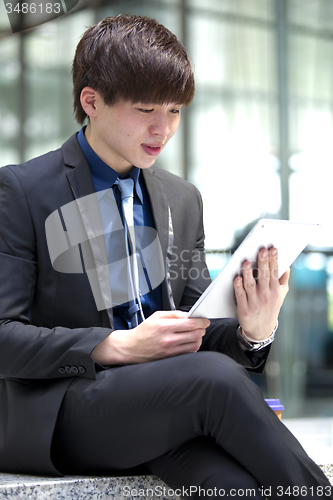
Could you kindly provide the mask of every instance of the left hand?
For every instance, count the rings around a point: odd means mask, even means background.
[[[258,276],[256,281],[253,275],[253,271],[251,263],[247,261],[242,266],[243,277],[239,276],[234,279],[234,286],[237,304],[237,315],[239,323],[247,335],[254,340],[262,340],[270,336],[276,326],[279,313],[284,300],[289,290],[288,285],[290,270],[287,270],[279,280],[278,277],[278,256],[277,249],[274,247],[268,250],[263,248],[259,253],[258,260]]]

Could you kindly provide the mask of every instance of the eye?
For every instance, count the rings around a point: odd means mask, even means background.
[[[155,110],[151,109],[139,108],[138,109],[140,112],[148,114],[149,113],[151,113]]]
[[[179,114],[180,114],[180,109],[173,108],[175,109],[170,109],[170,111],[171,113],[176,115]]]

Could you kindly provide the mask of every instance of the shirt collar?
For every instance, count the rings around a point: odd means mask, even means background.
[[[123,178],[125,177],[120,175],[103,161],[94,151],[86,140],[84,132],[86,127],[82,127],[77,136],[78,141],[89,165],[92,177],[96,192],[109,189],[115,182],[117,178]],[[133,178],[136,193],[142,204],[143,202],[143,198],[142,191],[139,180],[140,174],[140,168],[133,166],[128,175]]]

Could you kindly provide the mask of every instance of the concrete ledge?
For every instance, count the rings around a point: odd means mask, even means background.
[[[151,500],[180,500],[169,487],[155,476],[151,475],[120,477],[99,477],[77,476],[69,476],[61,478],[39,477],[34,476],[10,474],[0,474],[0,499],[15,500],[19,499],[32,500],[62,500],[66,499],[71,500],[111,500],[125,500],[123,499],[135,500],[139,497]],[[333,485],[333,465],[323,465],[320,466]]]
[[[329,464],[331,465],[320,465],[320,467],[333,486],[333,464]]]
[[[62,500],[66,499],[71,500],[117,500],[137,500],[138,498],[149,498],[149,500],[180,500],[180,497],[176,496],[169,487],[155,476],[151,475],[119,477],[106,477],[68,476],[60,478],[10,474],[0,474],[0,499],[15,500],[19,499],[32,500]]]

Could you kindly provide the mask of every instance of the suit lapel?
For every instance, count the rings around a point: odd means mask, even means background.
[[[150,168],[149,170],[142,170],[142,172],[150,199],[157,232],[159,236],[164,262],[166,261],[169,235],[169,221],[168,212],[169,208],[165,193],[161,181],[155,177],[154,169]]]
[[[100,214],[98,202],[89,166],[75,136],[73,136],[63,146],[63,155],[66,166],[71,167],[68,171],[66,175],[74,197],[77,203],[78,210],[89,245],[83,244],[81,247],[88,277],[98,310],[106,310],[111,326],[113,326],[112,304],[108,262],[105,244],[103,226]]]
[[[170,208],[168,204],[162,182],[156,177],[154,169],[150,168],[149,170],[143,170],[142,172],[150,199],[157,232],[159,236],[162,252],[165,271],[165,278],[163,282],[163,307],[166,309],[175,309],[170,276],[170,267],[172,260],[172,248],[174,244],[173,224],[172,221]]]
[[[81,198],[95,192],[95,190],[89,166],[78,142],[75,134],[67,141],[62,145],[62,152],[65,165],[69,168],[66,175],[70,184],[73,193],[75,193],[75,198]]]

